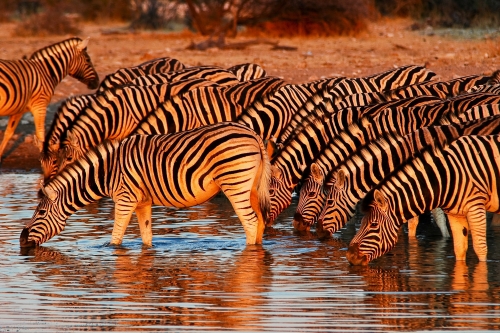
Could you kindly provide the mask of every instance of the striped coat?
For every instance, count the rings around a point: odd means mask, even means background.
[[[137,214],[143,243],[150,246],[152,241],[151,214],[152,205],[186,207],[200,204],[215,196],[221,189],[231,203],[244,228],[247,244],[261,243],[269,206],[269,195],[268,188],[270,164],[262,139],[246,127],[233,123],[220,123],[214,125],[168,135],[132,136],[122,141],[113,140],[100,145],[60,173],[42,188],[43,195],[30,223],[26,226],[21,235],[21,246],[30,246],[43,243],[63,230],[70,215],[89,204],[103,197],[111,197],[115,203],[115,220],[110,244],[120,244],[133,211]]]
[[[465,260],[468,244],[468,235],[471,234],[474,250],[480,261],[485,261],[487,257],[486,234],[486,211],[496,213],[500,212],[500,190],[498,186],[500,177],[500,135],[489,136],[465,136],[444,147],[427,150],[404,164],[368,193],[363,201],[363,209],[366,213],[359,230],[351,242],[346,257],[352,265],[364,265],[390,251],[398,241],[398,232],[403,222],[439,206],[447,213],[452,230],[456,260]]]
[[[56,86],[68,75],[72,76],[87,85],[89,89],[96,89],[100,80],[86,51],[88,40],[83,41],[78,38],[71,38],[48,46],[33,53],[29,59],[17,60],[0,60],[0,116],[10,116],[0,147],[0,159],[9,140],[12,136],[24,113],[29,111],[33,114],[35,126],[36,140],[41,150],[45,135],[45,125],[46,109],[53,95]]]

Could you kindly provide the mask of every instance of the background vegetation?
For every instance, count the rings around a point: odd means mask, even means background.
[[[281,0],[0,0],[0,21],[12,21],[18,23],[16,34],[23,35],[78,34],[80,22],[107,22],[114,21],[127,23],[130,29],[176,30],[186,28],[206,36],[234,36],[244,28],[248,33],[282,36],[299,35],[352,35],[366,29],[367,21],[388,17],[412,17],[420,27],[500,27],[500,0],[289,0],[285,1]]]

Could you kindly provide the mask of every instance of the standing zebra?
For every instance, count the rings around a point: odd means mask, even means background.
[[[72,76],[87,85],[88,89],[96,89],[99,83],[99,78],[87,53],[88,39],[84,41],[78,38],[71,38],[61,42],[42,48],[31,55],[29,59],[15,60],[0,60],[0,116],[10,116],[0,147],[0,159],[7,144],[25,112],[29,111],[33,114],[35,127],[35,141],[41,150],[45,135],[45,125],[46,109],[53,95],[56,86],[68,75]]]
[[[334,169],[326,178],[325,183],[326,200],[318,219],[318,229],[331,235],[344,226],[354,214],[356,204],[374,187],[399,166],[417,153],[432,146],[441,146],[452,142],[460,137],[470,135],[483,135],[500,134],[500,116],[480,119],[465,123],[425,127],[405,136],[393,135],[386,135],[366,146]]]
[[[111,241],[113,245],[121,244],[127,226],[134,211],[137,213],[143,244],[150,246],[152,242],[151,213],[152,205],[187,207],[200,204],[210,199],[222,190],[232,205],[245,230],[247,244],[261,244],[269,205],[268,185],[270,164],[262,139],[251,130],[235,123],[219,123],[214,125],[168,135],[132,136],[121,141],[113,140],[98,146],[75,163],[65,169],[42,188],[43,196],[30,222],[22,231],[20,241],[22,248],[41,244],[58,234],[64,229],[67,218],[76,211],[103,197],[111,197],[115,203],[115,218]]]
[[[123,85],[129,83],[138,77],[158,73],[164,73],[181,70],[186,66],[176,59],[168,57],[153,59],[133,67],[121,68],[115,72],[107,75],[102,81],[99,86],[97,92],[103,92]]]
[[[400,167],[368,193],[363,201],[363,209],[366,213],[360,229],[351,242],[347,254],[348,261],[354,265],[364,265],[390,251],[398,240],[398,231],[403,222],[439,206],[447,213],[452,230],[456,260],[465,260],[469,232],[471,233],[474,250],[480,261],[485,261],[487,256],[486,233],[486,211],[500,213],[498,179],[500,179],[499,161],[500,157],[500,135],[489,136],[466,136],[458,139],[446,147],[426,150]]]

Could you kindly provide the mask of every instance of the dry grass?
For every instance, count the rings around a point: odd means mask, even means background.
[[[56,8],[50,8],[42,13],[36,14],[31,16],[26,20],[18,24],[14,33],[17,36],[24,37],[35,36],[39,37],[52,36],[76,35],[82,32],[77,26],[76,16],[68,16],[62,11]]]

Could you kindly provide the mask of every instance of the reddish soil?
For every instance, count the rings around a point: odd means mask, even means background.
[[[185,49],[193,42],[202,42],[205,38],[187,33],[129,32],[121,26],[108,26],[86,25],[80,37],[90,37],[88,52],[101,78],[121,67],[133,66],[153,58],[167,56],[175,58],[189,66],[206,64],[227,67],[240,63],[253,62],[265,68],[269,75],[279,76],[292,83],[299,83],[325,77],[339,75],[356,77],[369,75],[407,64],[425,64],[444,80],[460,76],[491,73],[500,68],[500,30],[435,30],[429,27],[422,30],[410,30],[412,22],[403,20],[378,22],[370,26],[369,31],[355,37],[266,39],[277,42],[282,46],[297,47],[294,51],[272,50],[269,44],[259,43],[242,50],[222,50],[215,48],[204,51],[195,51]],[[34,125],[27,114],[4,153],[0,171],[13,170],[39,172],[38,152],[33,143]],[[17,59],[47,45],[71,36],[47,37],[12,37],[15,24],[0,24],[0,59]],[[58,104],[70,95],[91,93],[85,86],[69,76],[58,85],[49,108],[46,122],[47,130]],[[255,38],[241,36],[225,42],[234,43],[247,41]],[[0,117],[0,139],[5,128],[6,117]]]

